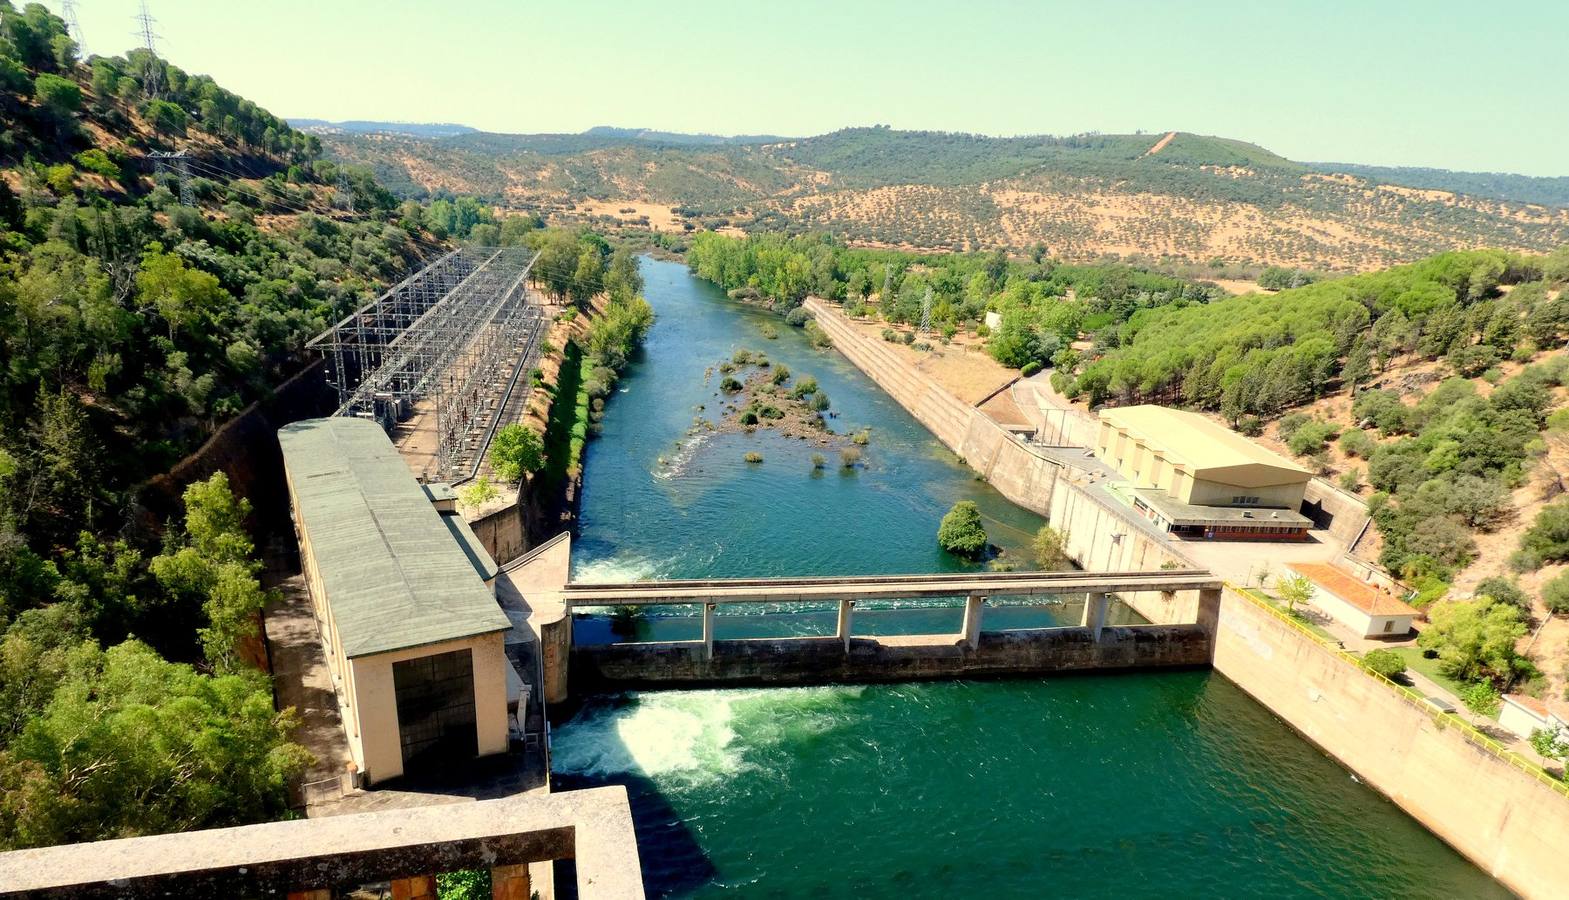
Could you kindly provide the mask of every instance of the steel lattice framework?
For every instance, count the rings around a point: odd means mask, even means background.
[[[530,300],[527,281],[537,253],[525,248],[466,247],[451,251],[349,315],[307,343],[324,357],[340,403],[336,415],[375,418],[390,430],[395,423],[409,416],[421,400],[432,399],[435,411],[437,476],[445,480],[472,475],[490,440],[506,397],[537,341],[543,311]]]

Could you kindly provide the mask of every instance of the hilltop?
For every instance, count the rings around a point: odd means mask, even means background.
[[[1340,271],[1375,269],[1456,248],[1489,247],[1542,252],[1569,241],[1569,217],[1562,180],[1300,163],[1248,142],[1186,133],[999,137],[870,127],[798,139],[705,137],[631,129],[595,129],[579,134],[464,134],[432,139],[390,134],[322,134],[329,157],[369,166],[390,189],[406,197],[469,193],[499,205],[542,211],[554,219],[672,230],[708,228],[829,232],[860,245],[939,250],[1046,247],[1055,255],[1080,261],[1105,255],[1219,264],[1274,265]]]

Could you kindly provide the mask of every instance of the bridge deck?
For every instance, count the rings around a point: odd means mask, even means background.
[[[1069,572],[1043,573],[973,573],[800,578],[686,580],[603,584],[567,584],[563,593],[567,608],[692,603],[758,603],[956,597],[1034,596],[1063,594],[1157,592],[1220,589],[1221,581],[1205,570],[1165,570],[1153,572],[1105,573]]]

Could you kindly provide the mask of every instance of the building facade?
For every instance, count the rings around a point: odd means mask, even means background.
[[[425,489],[414,478],[379,424],[369,420],[340,417],[295,423],[280,430],[291,508],[305,577],[355,766],[366,785],[409,774],[435,772],[454,762],[505,751],[509,744],[509,663],[504,652],[504,635],[512,626],[494,596],[495,566],[464,523],[441,513],[447,492]]]
[[[1212,540],[1304,540],[1313,523],[1299,511],[1312,473],[1196,413],[1150,405],[1102,409],[1095,453],[1128,484],[1131,506],[1162,529],[1181,537]]]
[[[1389,592],[1330,565],[1317,563],[1288,563],[1288,568],[1311,581],[1315,587],[1310,603],[1363,638],[1405,638],[1410,634],[1413,622],[1420,612]]]

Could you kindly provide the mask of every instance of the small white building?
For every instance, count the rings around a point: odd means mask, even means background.
[[[1562,705],[1519,694],[1507,694],[1503,697],[1498,720],[1500,725],[1520,737],[1528,739],[1534,730],[1552,731],[1569,728],[1569,712]]]
[[[1287,563],[1290,569],[1310,580],[1315,588],[1310,603],[1361,637],[1403,638],[1411,632],[1413,620],[1420,612],[1387,591],[1362,581],[1350,574],[1327,564],[1313,563]]]

